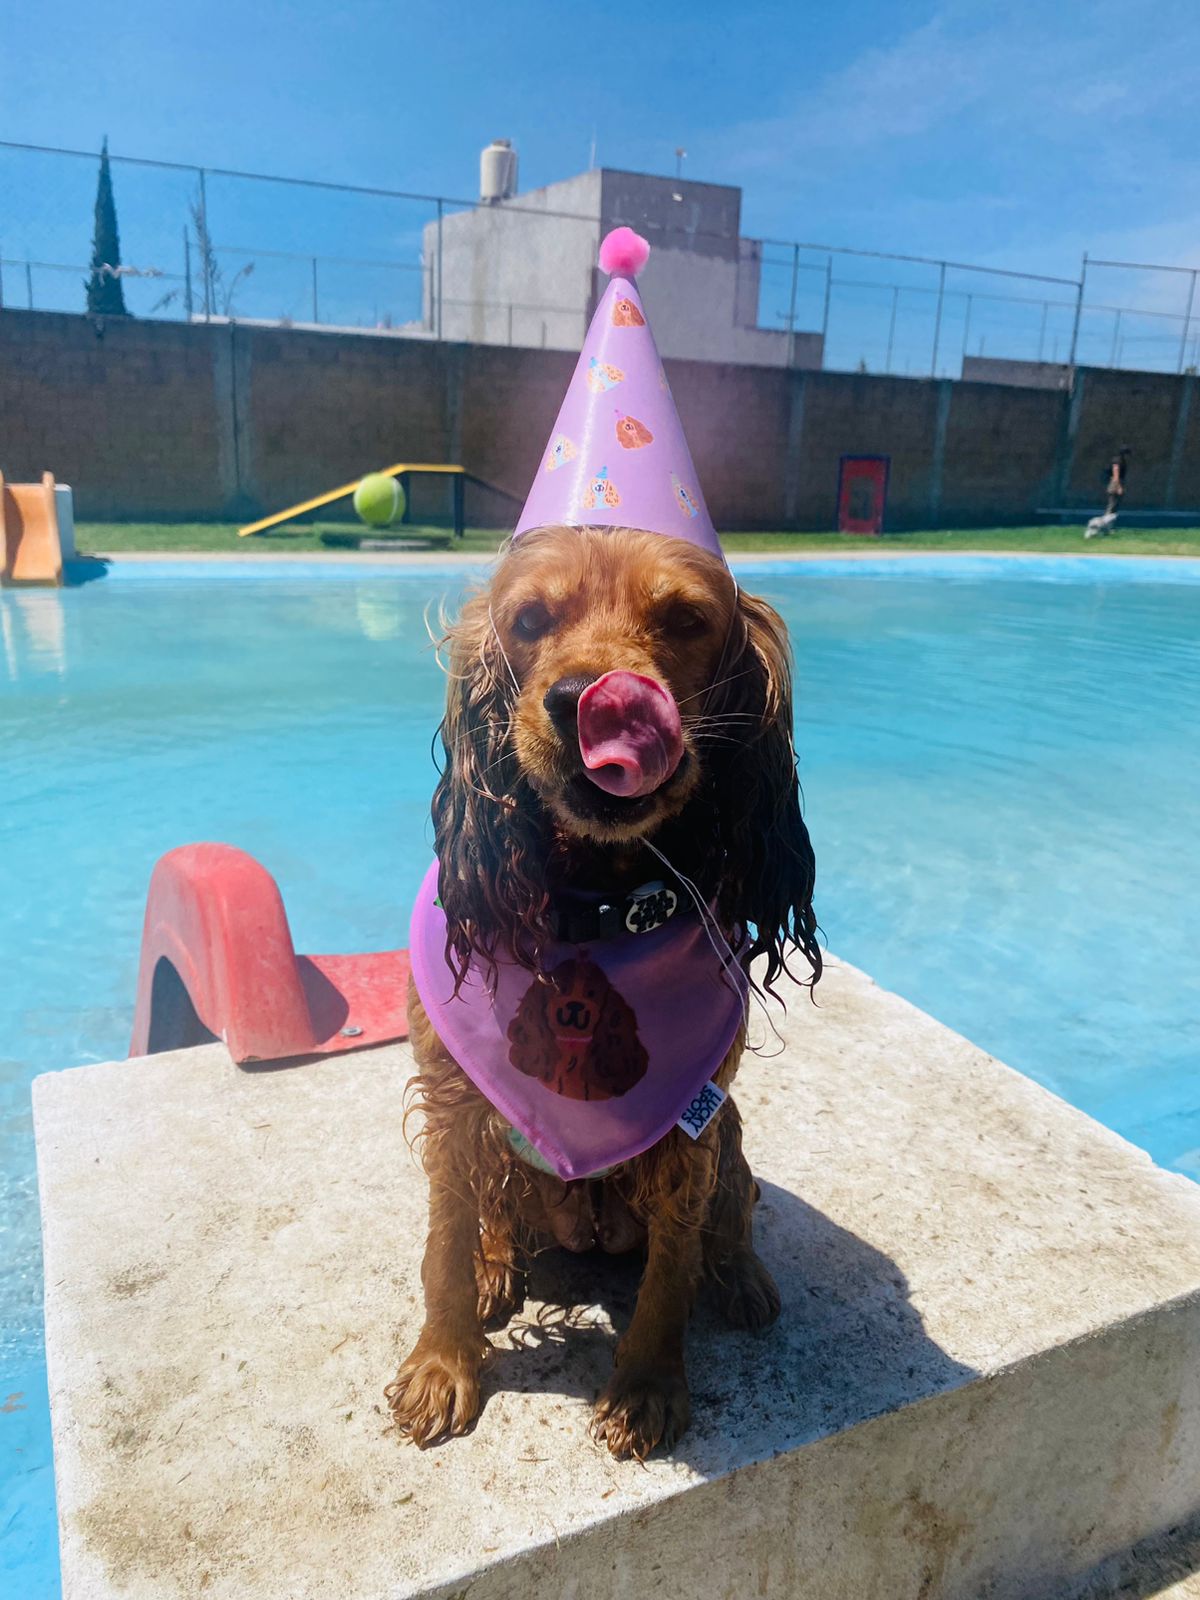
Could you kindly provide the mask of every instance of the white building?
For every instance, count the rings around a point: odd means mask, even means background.
[[[423,241],[426,327],[438,329],[436,284],[443,283],[440,335],[447,340],[578,350],[606,280],[596,265],[600,241],[610,229],[625,223],[649,239],[652,256],[638,283],[651,313],[656,341],[663,356],[771,366],[821,367],[823,339],[819,333],[759,327],[762,243],[740,237],[741,188],[599,168],[525,194],[509,194],[426,226]],[[772,318],[777,308],[762,308]]]

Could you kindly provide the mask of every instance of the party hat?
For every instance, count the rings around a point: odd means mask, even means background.
[[[596,309],[581,354],[514,535],[547,525],[631,527],[685,539],[720,556],[720,545],[701,492],[683,431],[634,279],[648,260],[649,244],[626,226],[608,233],[601,246],[598,264],[612,278]]]

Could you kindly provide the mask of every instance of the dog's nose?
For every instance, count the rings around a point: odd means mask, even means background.
[[[561,678],[551,685],[543,697],[543,705],[556,729],[561,733],[574,731],[579,700],[584,691],[598,679],[596,674],[578,674]]]

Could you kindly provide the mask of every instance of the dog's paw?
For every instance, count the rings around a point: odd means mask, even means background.
[[[779,1291],[769,1271],[753,1251],[746,1249],[731,1258],[714,1274],[713,1285],[720,1311],[732,1327],[758,1332],[771,1325],[779,1317],[781,1306]]]
[[[479,1414],[479,1376],[483,1351],[468,1350],[444,1351],[424,1348],[419,1344],[400,1369],[395,1380],[384,1391],[397,1430],[422,1449],[443,1439],[465,1433]]]
[[[615,1457],[643,1461],[659,1444],[669,1450],[687,1429],[690,1419],[690,1400],[683,1367],[647,1369],[629,1365],[616,1369],[596,1405],[591,1428],[593,1438],[606,1445]]]
[[[505,1323],[523,1307],[526,1295],[526,1274],[512,1263],[476,1259],[476,1279],[478,1291],[478,1317],[483,1326]]]

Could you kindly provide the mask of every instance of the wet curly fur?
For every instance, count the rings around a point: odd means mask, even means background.
[[[814,858],[801,814],[793,748],[791,671],[784,623],[766,602],[740,593],[720,560],[685,542],[636,530],[549,529],[527,533],[503,555],[489,586],[469,600],[449,632],[449,686],[442,732],[446,763],[432,803],[449,964],[460,982],[471,961],[487,972],[499,957],[537,971],[551,940],[552,888],[567,885],[628,891],[654,873],[647,838],[714,903],[718,924],[731,941],[749,925],[748,960],[762,956],[761,982],[770,989],[799,951],[802,982],[815,983],[822,968],[812,904]],[[706,1280],[732,1325],[760,1329],[778,1316],[779,1296],[750,1239],[756,1188],[742,1151],[740,1116],[731,1097],[695,1143],[678,1130],[603,1178],[566,1183],[526,1165],[510,1148],[507,1124],[467,1078],[439,1038],[413,987],[409,1012],[417,1070],[409,1108],[430,1189],[429,1233],[422,1271],[425,1327],[386,1394],[398,1429],[421,1447],[468,1429],[478,1413],[485,1326],[521,1308],[528,1255],[554,1243],[576,1250],[644,1248],[646,1265],[632,1321],[618,1344],[614,1374],[596,1404],[592,1431],[615,1455],[639,1458],[678,1439],[690,1419],[683,1343],[691,1303]],[[651,796],[624,802],[600,793],[583,776],[577,741],[550,718],[544,703],[549,686],[618,669],[649,675],[670,687],[684,719],[684,756],[672,777]],[[728,1091],[744,1045],[742,1034],[713,1077]]]

